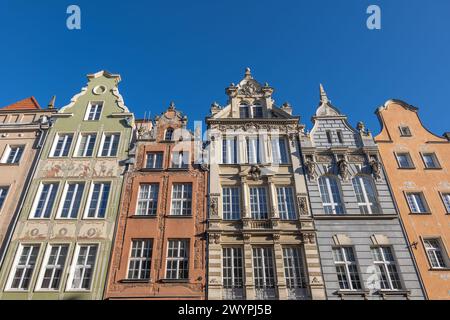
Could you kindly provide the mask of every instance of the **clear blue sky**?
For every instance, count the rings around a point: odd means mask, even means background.
[[[424,124],[438,135],[449,130],[450,58],[450,0],[402,0],[244,1],[131,1],[45,1],[3,0],[0,4],[1,74],[0,106],[5,105],[34,94],[42,106],[46,106],[51,96],[57,94],[57,107],[65,106],[87,81],[85,75],[103,69],[122,75],[120,90],[128,107],[141,118],[146,110],[159,115],[172,100],[188,115],[190,122],[204,119],[213,100],[223,104],[227,101],[224,89],[231,82],[239,82],[246,66],[251,67],[254,77],[261,82],[267,82],[276,89],[274,97],[279,105],[288,100],[310,129],[310,119],[317,106],[319,83],[323,83],[334,105],[347,114],[352,125],[362,119],[375,134],[380,130],[374,110],[390,98],[402,99],[419,108]],[[366,29],[366,9],[371,4],[380,5],[382,12],[382,30],[374,31]],[[67,30],[66,25],[66,9],[72,3],[81,7],[81,30]]]

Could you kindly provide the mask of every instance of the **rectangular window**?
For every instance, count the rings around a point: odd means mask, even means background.
[[[433,153],[423,153],[422,156],[425,166],[425,168],[429,168],[433,169],[440,168],[440,165],[435,154]]]
[[[246,139],[247,151],[247,155],[248,163],[253,164],[257,164],[261,163],[261,146],[260,139],[256,137],[250,137]]]
[[[185,151],[174,151],[172,154],[172,168],[180,168],[178,169],[184,168],[188,168],[189,160],[189,152]]]
[[[417,193],[407,193],[406,195],[408,204],[412,213],[428,213],[429,211],[428,207],[425,200],[423,193],[419,192],[415,192]]]
[[[87,134],[83,133],[84,134],[81,134],[78,140],[76,151],[76,153],[75,153],[77,157],[91,157],[93,154],[94,149],[97,135],[94,133]]]
[[[147,157],[146,168],[151,169],[160,169],[162,168],[163,160],[163,153],[161,152],[149,152],[151,153],[147,153]]]
[[[3,186],[1,187],[0,188],[0,210],[2,209],[4,201],[7,195],[9,188],[10,187]]]
[[[73,138],[73,134],[56,134],[54,143],[53,144],[52,151],[50,154],[51,157],[67,157],[69,154]]]
[[[59,184],[57,183],[42,183],[39,187],[33,207],[32,214],[31,216],[34,218],[49,218],[51,215],[57,192]]]
[[[277,192],[278,208],[281,220],[292,220],[296,219],[296,215],[294,201],[294,195],[293,188],[291,187],[277,187]]]
[[[336,132],[339,143],[342,144],[344,143],[342,131],[341,130],[337,130]]]
[[[177,183],[173,184],[172,191],[172,206],[171,215],[180,215],[187,216],[191,215],[192,195],[192,184],[189,183],[185,184],[181,184]]]
[[[7,146],[6,149],[5,153],[2,158],[2,163],[13,164],[17,164],[19,163],[25,147],[23,146]]]
[[[271,140],[272,144],[272,151],[273,163],[280,164],[286,164],[289,162],[288,157],[287,147],[286,140],[283,138],[275,138]]]
[[[352,180],[352,182],[358,203],[359,209],[360,209],[360,213],[365,214],[377,214],[381,212],[380,207],[378,203],[378,199],[372,179],[371,177],[360,175],[356,175]]]
[[[332,142],[332,134],[330,130],[326,130],[327,142],[331,144]]]
[[[392,253],[391,247],[385,246],[380,246],[371,248],[375,266],[377,271],[378,279],[381,289],[386,290],[398,290],[402,289],[401,281],[397,269],[396,263],[394,257]]]
[[[400,126],[399,128],[400,132],[400,136],[407,137],[411,136],[412,135],[409,127],[407,126]]]
[[[239,300],[244,298],[244,293],[243,286],[244,282],[243,273],[243,251],[241,247],[225,247],[222,252],[223,254],[223,299],[230,300],[237,299]]]
[[[240,111],[240,118],[249,118],[249,107],[246,105],[241,105],[239,109]]]
[[[108,134],[104,134],[103,139],[100,156],[105,157],[113,157],[117,155],[120,138],[120,134],[118,133],[106,133]]]
[[[225,164],[236,164],[237,162],[237,137],[234,137],[230,138],[224,138],[222,141],[222,163]]]
[[[109,195],[111,187],[111,182],[95,182],[91,185],[90,194],[87,203],[88,204],[86,210],[85,217],[90,218],[94,218],[98,219],[105,218],[107,207]]]
[[[137,210],[136,215],[148,215],[152,216],[156,215],[158,202],[159,185],[155,183],[156,184],[141,184],[139,190]]]
[[[425,249],[431,266],[434,269],[439,269],[446,268],[447,266],[443,253],[444,252],[445,252],[442,248],[442,246],[439,239],[425,239],[424,242]]]
[[[167,264],[166,271],[166,279],[188,279],[189,269],[189,240],[169,240],[168,243]]]
[[[152,254],[152,249],[153,243],[152,239],[146,239],[142,240],[132,240],[131,253],[129,262],[128,275],[128,279],[141,280],[146,280],[150,279],[150,275]]]
[[[43,290],[57,290],[59,289],[66,261],[69,245],[52,245],[54,244],[48,246],[44,259],[43,267],[42,268],[39,283],[38,289]]]
[[[443,202],[446,209],[446,212],[449,213],[450,213],[450,193],[443,193],[442,196]],[[1,205],[0,207],[1,209]]]
[[[283,257],[285,276],[286,280],[286,284],[288,291],[288,298],[293,300],[307,298],[307,281],[304,264],[303,254],[300,248],[296,247],[283,247]]]
[[[351,247],[338,247],[333,249],[333,253],[337,276],[339,285],[341,290],[362,290],[361,282],[356,259],[353,248]]]
[[[84,182],[70,182],[65,185],[60,206],[58,213],[58,218],[64,218],[77,219],[79,211],[84,190],[85,184]]]
[[[255,287],[256,299],[261,300],[268,300],[276,298],[275,281],[275,273],[273,256],[273,252],[272,248],[268,247],[257,247],[253,249],[253,257],[254,279]]]
[[[95,266],[97,253],[98,249],[98,245],[91,244],[89,245],[77,245],[77,247],[74,258],[74,263],[71,269],[71,273],[68,281],[70,290],[90,290]]]
[[[397,160],[400,168],[414,168],[414,165],[410,156],[409,153],[398,153],[397,155],[396,153]]]
[[[222,190],[223,199],[222,197],[223,205],[223,220],[236,220],[240,219],[240,188],[236,187],[223,187]]]
[[[39,245],[19,245],[16,255],[14,263],[10,276],[7,287],[12,290],[28,290],[34,270],[36,262],[40,247]]]
[[[89,103],[85,117],[84,121],[85,120],[96,121],[100,119],[100,117],[102,110],[103,106],[103,102],[99,101],[95,101],[97,102],[89,102]]]
[[[253,114],[253,118],[262,118],[263,116],[263,109],[261,105],[253,105],[252,108]]]
[[[267,199],[266,188],[262,187],[250,187],[250,201],[251,217],[254,219],[268,219],[268,212]]]

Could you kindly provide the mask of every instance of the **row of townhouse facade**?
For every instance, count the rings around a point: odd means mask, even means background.
[[[54,99],[43,109],[32,97],[0,109],[0,299],[274,299],[313,300],[336,299],[450,299],[449,223],[450,205],[450,133],[440,137],[426,130],[418,117],[417,109],[399,100],[390,100],[375,111],[383,128],[375,138],[361,121],[353,128],[344,114],[332,104],[321,85],[319,105],[312,119],[313,129],[308,132],[288,102],[279,106],[273,98],[274,88],[255,80],[248,68],[241,82],[226,87],[227,104],[212,103],[204,133],[200,122],[190,131],[187,117],[172,102],[162,114],[151,119],[136,120],[118,90],[120,76],[104,71],[88,75],[88,83],[66,106],[56,109]]]

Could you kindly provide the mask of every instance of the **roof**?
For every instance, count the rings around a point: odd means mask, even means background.
[[[0,108],[0,110],[41,110],[41,108],[36,99],[32,96],[16,102],[7,106]]]

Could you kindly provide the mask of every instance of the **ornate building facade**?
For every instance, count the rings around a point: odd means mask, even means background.
[[[205,299],[206,263],[206,244],[205,239],[207,171],[203,170],[197,160],[202,147],[201,140],[194,139],[194,134],[186,129],[187,118],[171,104],[167,110],[152,122],[138,121],[138,132],[134,150],[135,162],[132,168],[126,175],[123,198],[105,297],[106,299]]]
[[[292,115],[292,108],[287,102],[280,107],[276,106],[272,97],[273,89],[268,84],[262,85],[255,80],[247,68],[244,79],[236,85],[232,83],[226,90],[228,104],[222,107],[215,103],[211,106],[211,114],[206,120],[208,128],[207,156],[209,161],[209,195],[208,238],[208,299],[324,299],[325,295],[317,246],[315,229],[310,212],[300,152],[298,137],[303,128],[299,123],[299,117]]]
[[[0,109],[0,265],[12,231],[14,227],[16,218],[24,199],[25,191],[29,186],[49,125],[49,119],[52,113],[56,112],[54,108],[42,109],[34,97],[29,97]]]
[[[117,87],[121,76],[102,71],[88,76],[88,83],[81,92],[73,97],[70,103],[52,115],[51,121],[52,125],[43,146],[41,155],[23,206],[0,272],[0,299],[102,299],[108,267],[126,162],[134,123],[134,116],[127,109]]]
[[[429,299],[450,299],[450,262],[449,258],[450,248],[450,134],[446,133],[445,137],[435,135],[424,127],[418,115],[418,109],[405,102],[397,100],[389,100],[381,107],[376,112],[383,130],[374,138],[380,150],[381,159],[384,164],[403,223],[425,288],[426,293]]]
[[[320,90],[320,104],[312,121],[314,125],[310,133],[305,133],[301,138],[302,153],[307,175],[307,184],[312,211],[317,231],[317,238],[327,297],[329,299],[423,299],[423,293],[411,253],[409,244],[406,240],[390,191],[377,147],[369,131],[365,129],[363,123],[358,123],[357,130],[350,126],[345,115],[332,105],[321,85]]]

